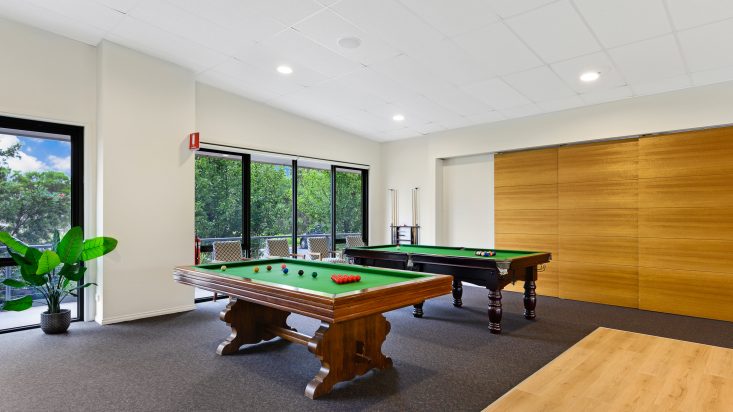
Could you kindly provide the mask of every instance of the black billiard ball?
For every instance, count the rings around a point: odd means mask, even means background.
[[[313,271],[315,272],[311,272],[313,273],[311,274],[313,278],[316,278],[318,276],[317,272]]]
[[[304,272],[302,269],[298,271],[298,275],[302,276],[304,273]]]

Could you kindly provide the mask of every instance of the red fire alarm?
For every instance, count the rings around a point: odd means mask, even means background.
[[[189,149],[192,150],[199,150],[200,148],[199,132],[189,133]]]

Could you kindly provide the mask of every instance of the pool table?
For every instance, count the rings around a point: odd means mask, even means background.
[[[231,327],[231,335],[216,349],[219,355],[235,354],[243,344],[251,344],[280,337],[289,341],[305,345],[322,363],[320,370],[305,388],[305,395],[312,399],[328,393],[336,383],[352,379],[374,368],[383,369],[393,366],[391,359],[382,353],[381,348],[390,330],[390,324],[382,314],[387,311],[421,302],[427,299],[451,293],[451,276],[284,258],[175,267],[173,277],[178,282],[230,296],[230,301],[219,317]],[[287,325],[287,318],[292,312],[321,320],[320,326],[313,337],[298,332]],[[338,284],[331,280],[331,274],[360,275],[362,280],[352,283]],[[280,268],[285,263],[288,274]]]
[[[421,272],[448,274],[453,276],[453,303],[457,308],[462,306],[463,281],[486,287],[489,291],[488,296],[489,302],[488,307],[489,327],[490,333],[501,334],[502,302],[501,290],[508,284],[517,281],[524,281],[524,315],[526,319],[534,319],[536,303],[536,282],[538,268],[551,260],[551,253],[540,252],[419,245],[382,245],[348,248],[344,254],[357,264],[376,267],[402,269]],[[476,256],[476,251],[494,251],[497,255],[490,257]],[[422,303],[417,303],[413,315],[420,318],[423,314]]]

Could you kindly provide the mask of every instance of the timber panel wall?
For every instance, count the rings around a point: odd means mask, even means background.
[[[557,168],[558,148],[552,148],[496,155],[494,163],[495,167],[495,225],[496,247],[503,249],[546,251],[552,253],[552,262],[547,265],[545,271],[538,274],[537,293],[550,296],[558,296],[558,286],[557,267],[559,259],[558,240],[558,172]],[[523,282],[518,282],[515,286],[507,286],[508,290],[523,292]]]
[[[559,148],[558,159],[559,182],[558,187],[559,209],[559,248],[563,259],[559,266],[559,297],[638,308],[638,140],[632,139],[620,141],[567,146]]]
[[[640,267],[639,290],[639,306],[644,309],[733,321],[733,127],[707,130],[687,132],[641,139],[639,145],[639,176],[640,180],[639,217],[639,263]]]
[[[495,155],[496,247],[552,251],[554,260],[542,277],[544,294],[565,298],[724,320],[733,321],[733,128],[727,127],[600,143],[573,145],[556,148]]]

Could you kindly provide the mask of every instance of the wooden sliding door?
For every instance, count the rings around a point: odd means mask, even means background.
[[[502,249],[545,251],[552,253],[553,261],[547,265],[546,270],[538,274],[537,293],[543,295],[558,296],[558,280],[556,268],[558,259],[558,223],[557,148],[553,148],[495,155],[495,239],[496,247]],[[507,288],[508,290],[523,291],[523,281]]]
[[[559,247],[562,258],[559,269],[559,297],[638,308],[638,235],[637,214],[638,208],[637,139],[559,147],[558,171],[559,181],[558,191],[559,205]]]
[[[721,128],[641,139],[639,148],[640,206],[639,213],[640,307],[644,309],[733,321],[733,128]]]

